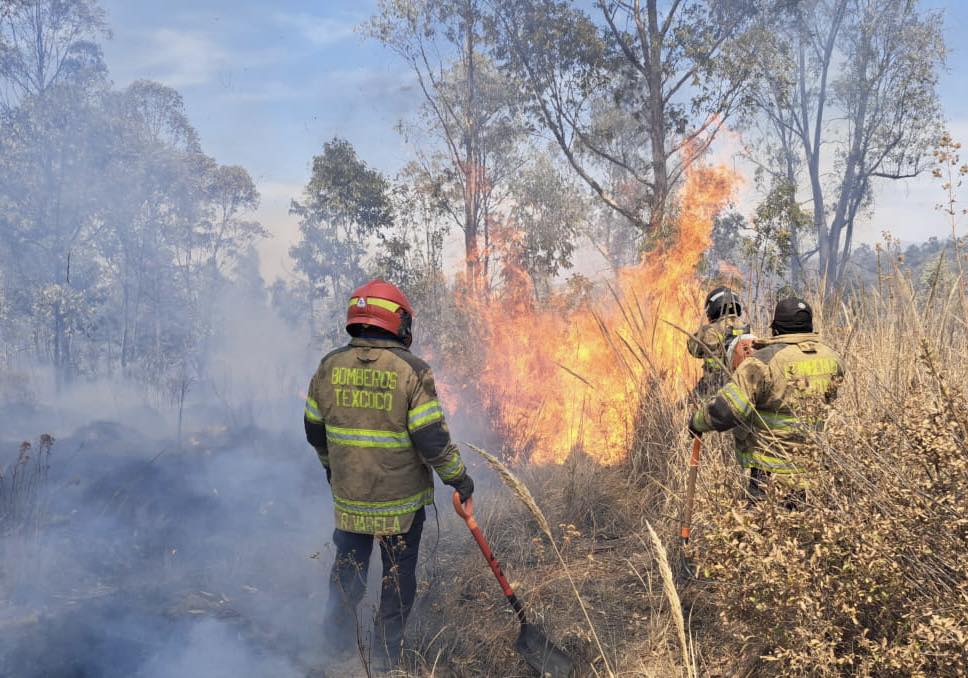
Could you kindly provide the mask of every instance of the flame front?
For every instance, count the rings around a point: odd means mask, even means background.
[[[641,264],[621,270],[597,301],[576,304],[567,292],[558,292],[546,301],[536,302],[527,285],[509,285],[502,297],[480,305],[477,310],[486,336],[484,368],[478,378],[478,390],[487,410],[498,418],[496,428],[505,435],[509,448],[539,463],[563,462],[575,448],[606,464],[622,461],[629,449],[641,400],[658,390],[671,397],[684,396],[699,377],[699,362],[686,353],[683,328],[693,329],[703,292],[694,272],[710,242],[713,218],[730,197],[737,177],[727,168],[694,165],[688,174],[681,194],[678,238],[664,250],[650,254]]]

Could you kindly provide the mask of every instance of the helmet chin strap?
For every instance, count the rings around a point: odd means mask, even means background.
[[[401,310],[401,320],[400,327],[397,334],[406,347],[410,347],[413,341],[412,328],[413,319],[411,315],[404,310]]]

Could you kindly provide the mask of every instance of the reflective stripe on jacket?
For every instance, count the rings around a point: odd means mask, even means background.
[[[687,341],[687,349],[691,356],[703,359],[703,375],[694,392],[703,397],[708,397],[717,391],[724,383],[728,370],[724,369],[725,365],[727,348],[734,339],[750,331],[750,326],[735,314],[728,314],[714,322],[702,326]]]
[[[781,335],[755,344],[758,350],[743,362],[729,380],[703,408],[693,415],[693,427],[701,431],[724,431],[740,426],[745,434],[736,437],[738,461],[746,468],[754,467],[777,474],[793,474],[803,470],[795,463],[798,447],[805,443],[811,431],[823,426],[821,403],[831,403],[844,374],[841,357],[812,333]]]
[[[330,471],[337,528],[345,531],[372,534],[402,534],[408,530],[416,511],[433,502],[432,467],[444,482],[454,481],[466,472],[460,453],[451,440],[430,367],[395,340],[354,338],[348,345],[325,356],[310,383],[304,413],[307,438],[315,448],[322,464]]]

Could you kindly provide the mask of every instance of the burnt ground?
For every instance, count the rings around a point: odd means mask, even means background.
[[[58,439],[46,460],[36,444],[20,468],[21,487],[11,483],[20,441],[0,442],[0,461],[5,473],[0,516],[0,676],[62,678],[157,676],[303,676],[309,667],[326,662],[318,651],[331,525],[328,493],[319,464],[299,433],[276,435],[252,428],[215,430],[187,438],[180,449],[175,442],[151,439],[124,425],[99,421]],[[31,472],[39,480],[26,490],[22,480]]]

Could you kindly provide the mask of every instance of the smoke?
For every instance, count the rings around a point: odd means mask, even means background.
[[[311,345],[309,328],[284,319],[271,308],[253,244],[267,232],[251,218],[260,201],[254,182],[244,169],[206,157],[177,90],[140,80],[117,92],[96,44],[108,29],[96,2],[34,2],[6,16],[3,41],[11,67],[51,74],[50,81],[17,88],[0,106],[0,198],[4,211],[0,261],[0,677],[304,676],[329,662],[321,649],[331,549],[332,505],[323,470],[303,436],[302,415],[306,386],[324,347]],[[57,439],[50,451],[36,441],[44,433]],[[373,567],[370,595],[378,593],[379,567]],[[0,74],[0,88],[12,88],[9,68]],[[285,317],[298,319],[302,308],[286,308]],[[40,36],[41,49],[22,35]]]
[[[58,441],[51,456],[46,486],[34,501],[41,504],[43,519],[30,535],[5,535],[2,540],[3,589],[11,596],[5,603],[0,674],[21,676],[222,675],[206,668],[229,656],[251,668],[235,675],[291,675],[289,654],[309,653],[321,632],[321,610],[325,601],[325,568],[331,511],[318,463],[297,436],[267,434],[256,429],[226,432],[184,450],[171,449],[169,441],[153,441],[128,428],[101,422]],[[177,667],[195,665],[193,672]]]
[[[30,370],[31,398],[0,408],[0,464],[4,465],[0,501],[0,675],[24,677],[300,676],[328,662],[320,650],[331,560],[332,506],[324,475],[302,432],[302,395],[319,355],[306,344],[306,334],[287,326],[261,301],[241,291],[229,290],[218,299],[218,326],[205,379],[192,384],[185,405],[184,436],[179,447],[174,404],[153,399],[145,387],[119,380],[80,381],[58,393],[50,376],[42,369]],[[57,438],[48,458],[37,444],[18,462],[18,439],[34,439],[44,431]],[[29,492],[22,479],[32,478]]]
[[[235,678],[246,675],[261,676],[272,676],[282,678],[299,675],[295,667],[283,658],[260,655],[254,652],[249,645],[242,641],[231,626],[211,620],[206,620],[190,628],[184,642],[168,646],[165,651],[151,658],[141,673],[146,678],[161,678],[171,676],[194,676],[210,678]]]
[[[325,672],[330,660],[323,652],[329,568],[333,560],[331,496],[316,456],[304,439],[302,420],[305,389],[325,347],[312,347],[307,328],[291,326],[270,307],[260,285],[229,284],[212,295],[211,334],[204,363],[189,382],[182,409],[182,436],[178,436],[178,401],[160,395],[156,386],[118,378],[80,378],[60,389],[51,369],[21,364],[16,388],[0,395],[0,629],[0,676],[63,678],[344,675],[345,667]],[[359,620],[365,637],[379,596],[381,569],[374,561]],[[425,534],[424,558],[431,561],[439,537]],[[36,442],[42,432],[57,439],[48,456]],[[470,416],[456,423],[455,431],[482,426]],[[17,461],[21,440],[34,440],[31,450]],[[438,505],[449,506],[449,490],[439,486]]]

